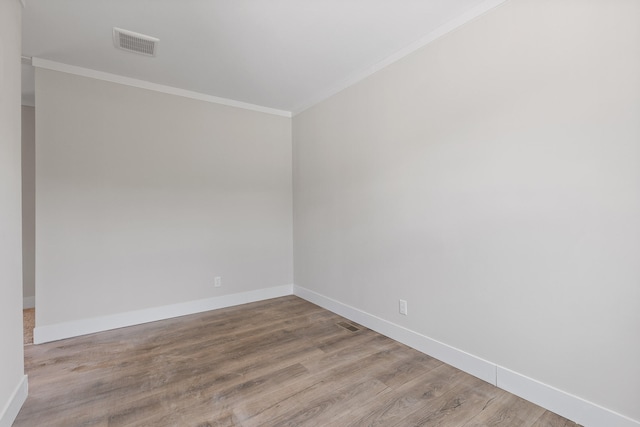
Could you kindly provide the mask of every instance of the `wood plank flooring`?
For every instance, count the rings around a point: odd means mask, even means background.
[[[356,332],[337,325],[345,319],[296,297],[291,296],[45,344],[25,346],[25,368],[29,378],[29,396],[13,426],[23,426],[185,426],[204,427],[227,426],[447,426],[572,427],[576,424],[359,325]]]
[[[23,309],[23,334],[24,342],[23,340],[24,345],[33,344],[33,331],[35,324],[35,311],[34,307],[29,309]]]

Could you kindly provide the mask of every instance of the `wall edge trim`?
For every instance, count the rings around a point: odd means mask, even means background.
[[[180,303],[103,316],[42,326],[36,326],[34,330],[34,344],[39,344],[115,329],[183,316],[223,308],[290,295],[293,293],[293,285],[285,285],[232,294],[202,299]]]
[[[640,422],[588,401],[473,355],[366,312],[310,290],[294,284],[293,294],[326,309],[431,356],[494,385],[586,427],[614,426],[619,427],[640,427]]]
[[[514,394],[586,427],[612,426],[623,427],[640,427],[640,422],[571,394],[501,366],[497,366],[497,386],[502,389]]]
[[[34,67],[56,71],[134,87],[187,98],[232,107],[285,117],[292,118],[292,113],[288,111],[257,105],[187,90],[123,76],[100,71],[67,64],[41,58],[33,57],[32,64]]]
[[[23,375],[14,390],[9,400],[0,414],[0,427],[11,427],[28,396],[28,379],[27,375]]]

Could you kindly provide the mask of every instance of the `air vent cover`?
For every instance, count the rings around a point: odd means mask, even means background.
[[[114,45],[118,48],[128,51],[148,56],[155,56],[159,39],[145,35],[130,31],[114,27],[113,30],[113,35]]]
[[[338,322],[337,325],[352,332],[360,331],[359,330],[359,328],[347,322]]]

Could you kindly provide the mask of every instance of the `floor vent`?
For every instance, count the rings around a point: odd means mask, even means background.
[[[338,322],[337,325],[352,332],[355,332],[360,330],[360,329],[353,325],[346,322]]]
[[[149,56],[156,56],[157,45],[159,39],[141,34],[126,30],[114,27],[113,30],[113,40],[116,47],[127,51]]]

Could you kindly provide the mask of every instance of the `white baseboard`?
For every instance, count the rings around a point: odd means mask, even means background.
[[[293,294],[304,299],[431,356],[503,389],[586,427],[640,427],[640,422],[636,421],[590,402],[527,377],[470,354],[348,305],[299,286],[293,285]]]
[[[42,326],[36,326],[34,330],[34,343],[38,344],[114,329],[187,315],[274,298],[291,295],[293,291],[293,285],[284,285],[275,287],[240,293],[157,307],[74,321]]]
[[[0,413],[0,427],[11,427],[27,397],[28,393],[28,379],[26,375],[23,376],[17,385],[9,400]]]
[[[23,309],[27,309],[34,308],[35,306],[35,296],[30,296],[32,297],[24,297],[23,300]]]
[[[507,391],[536,404],[586,427],[640,427],[640,422],[636,421],[578,397],[503,367],[497,366],[497,386]]]
[[[483,380],[496,386],[496,365],[480,358],[430,338],[393,323],[327,297],[310,290],[294,285],[294,294],[306,300],[342,316],[415,349],[436,358]]]

